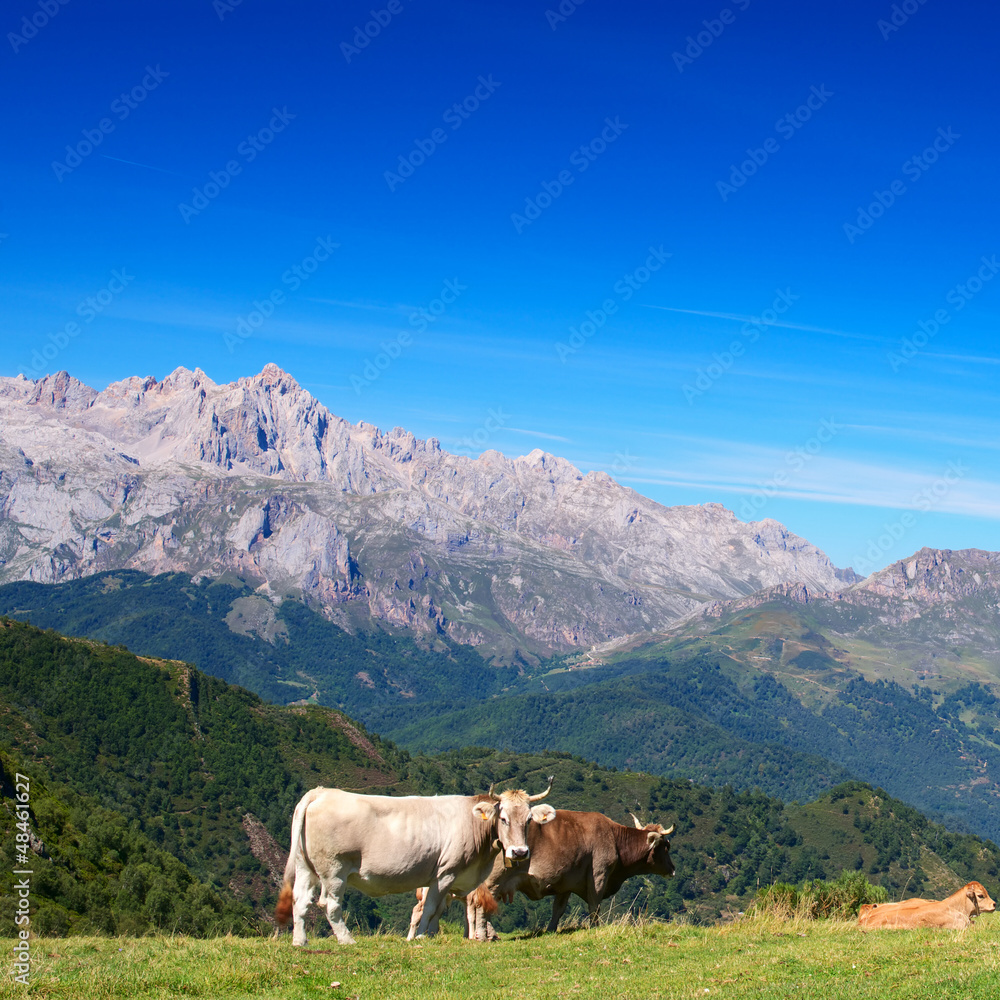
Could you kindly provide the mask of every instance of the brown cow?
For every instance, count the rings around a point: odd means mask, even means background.
[[[938,901],[915,898],[895,903],[865,904],[860,907],[858,925],[861,930],[915,928],[922,927],[955,930],[967,928],[980,913],[995,912],[996,905],[980,882],[972,881],[945,899]]]
[[[654,874],[670,877],[675,871],[669,852],[669,837],[675,826],[665,828],[658,824],[643,824],[633,815],[635,829],[619,824],[598,813],[557,810],[550,824],[528,827],[527,837],[531,853],[529,863],[509,866],[499,857],[482,887],[498,898],[510,900],[516,890],[535,900],[554,895],[552,915],[547,930],[555,931],[573,893],[580,897],[588,904],[591,927],[598,924],[600,903],[617,892],[625,880],[635,875]]]

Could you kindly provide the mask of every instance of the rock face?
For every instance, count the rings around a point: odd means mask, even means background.
[[[0,378],[0,582],[25,579],[50,582],[116,568],[215,576],[233,573],[272,597],[300,594],[346,625],[374,618],[505,652],[556,652],[662,627],[711,599],[731,599],[787,581],[832,592],[858,579],[851,571],[837,570],[823,553],[773,520],[744,524],[720,504],[666,508],[624,487],[602,472],[581,473],[567,461],[537,450],[513,460],[491,450],[476,459],[445,453],[434,438],[423,442],[398,427],[389,432],[339,419],[275,365],[255,376],[218,386],[200,370],[178,369],[164,380],[130,377],[98,393],[64,372],[41,379]]]
[[[744,598],[712,602],[697,609],[696,614],[716,618],[761,606],[778,598],[802,604],[816,603],[844,605],[878,610],[886,624],[900,624],[933,612],[946,619],[961,615],[987,620],[1000,611],[1000,554],[977,549],[959,550],[938,550],[925,547],[911,556],[893,563],[865,579],[832,592],[800,583],[785,583],[766,588]]]

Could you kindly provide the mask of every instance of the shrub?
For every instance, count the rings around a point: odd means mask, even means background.
[[[777,883],[760,890],[757,894],[751,907],[751,913],[786,918],[798,917],[813,918],[854,919],[863,903],[884,903],[888,895],[886,889],[870,883],[862,872],[844,870],[835,880],[829,881],[818,879],[805,881],[800,889],[787,883]]]

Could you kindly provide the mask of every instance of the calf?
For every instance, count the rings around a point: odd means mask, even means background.
[[[455,900],[459,900],[465,905],[463,937],[478,940],[497,940],[498,936],[490,923],[486,920],[487,916],[496,912],[498,908],[496,900],[483,886],[466,895],[448,892],[446,905]],[[411,912],[410,935],[412,936],[422,917],[427,889],[422,887],[415,890],[416,902]],[[428,927],[427,935],[433,935],[438,931],[437,920]]]
[[[972,881],[945,899],[936,901],[915,898],[896,903],[865,904],[860,907],[858,925],[861,930],[913,928],[922,927],[955,930],[967,928],[980,913],[995,912],[996,905],[980,882]]]

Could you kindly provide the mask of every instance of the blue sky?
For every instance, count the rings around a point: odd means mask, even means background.
[[[443,4],[425,0],[281,4],[259,0],[126,4],[14,0],[0,17],[0,72],[7,100],[0,233],[0,375],[66,369],[98,389],[119,378],[200,366],[218,383],[255,373],[274,360],[343,418],[405,428],[469,455],[491,446],[513,456],[540,447],[613,476],[665,504],[722,502],[746,520],[773,516],[829,553],[836,563],[868,572],[923,546],[1000,548],[996,333],[1000,296],[995,79],[996,12],[977,2],[808,4],[745,0],[657,4],[598,0]]]

